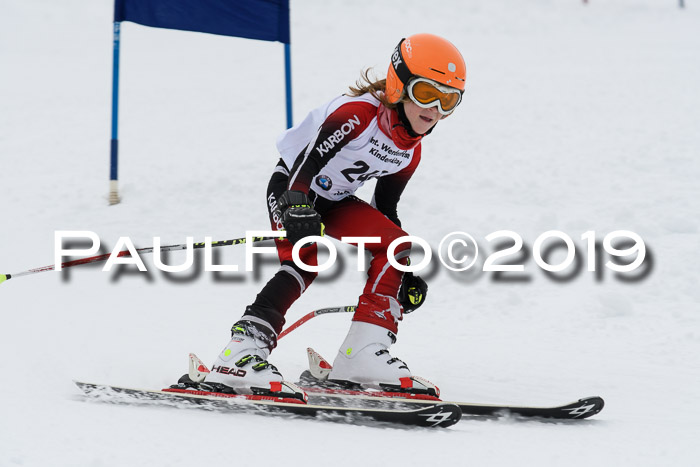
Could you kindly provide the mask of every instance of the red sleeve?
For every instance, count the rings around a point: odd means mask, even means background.
[[[376,185],[374,194],[373,203],[378,210],[400,227],[401,223],[397,214],[397,206],[401,196],[408,182],[412,176],[420,162],[421,156],[421,143],[415,147],[412,159],[409,165],[397,173],[379,178]]]
[[[313,179],[341,148],[361,134],[376,115],[377,109],[373,104],[366,102],[350,102],[342,105],[327,117],[322,124],[316,137],[297,158],[290,172],[288,189],[308,193]]]

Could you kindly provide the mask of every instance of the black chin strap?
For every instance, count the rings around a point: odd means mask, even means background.
[[[426,136],[431,133],[437,124],[433,125],[427,132],[422,135],[419,134],[414,131],[406,115],[404,107],[403,102],[399,102],[397,105],[397,110],[400,122],[393,126],[401,125],[405,128],[410,136],[414,138]]]

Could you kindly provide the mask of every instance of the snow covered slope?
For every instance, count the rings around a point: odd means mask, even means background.
[[[106,273],[92,266],[13,279],[0,285],[0,466],[244,465],[391,464],[410,465],[696,465],[699,461],[700,319],[699,315],[700,109],[700,14],[692,1],[684,11],[672,0],[620,0],[615,2],[470,0],[433,2],[292,1],[292,47],[295,118],[345,90],[366,66],[383,76],[391,50],[402,36],[429,31],[450,38],[466,56],[468,77],[464,104],[425,140],[423,162],[398,207],[405,229],[436,247],[444,235],[459,229],[476,237],[485,255],[495,250],[484,237],[503,228],[520,234],[530,252],[537,236],[558,229],[572,237],[584,266],[562,282],[548,278],[529,255],[520,258],[526,271],[497,280],[486,272],[452,273],[438,264],[429,276],[430,294],[426,306],[405,318],[393,353],[407,361],[413,372],[437,382],[447,399],[546,405],[598,394],[607,400],[604,412],[587,422],[570,424],[514,421],[464,421],[444,431],[381,429],[182,410],[107,406],[81,402],[72,379],[160,389],[184,373],[190,350],[209,363],[227,341],[229,328],[277,266],[267,261],[255,273],[161,273],[144,257],[150,273]],[[123,24],[120,132],[122,204],[107,207],[111,80],[111,0],[0,0],[0,273],[13,273],[53,263],[55,230],[94,230],[108,252],[122,235],[148,247],[156,235],[167,245],[210,235],[219,240],[243,236],[247,229],[266,229],[265,188],[276,159],[274,141],[285,125],[282,45]],[[595,231],[598,239],[620,228],[638,233],[649,247],[645,276],[617,275],[598,264],[601,275],[586,271],[584,232]],[[304,369],[306,345],[332,359],[349,325],[349,315],[318,317],[282,340],[270,359],[292,380]],[[363,283],[351,249],[339,246],[346,268],[319,280],[288,314],[289,322],[316,308],[354,303]],[[242,247],[221,249],[221,263],[244,265]],[[172,253],[172,264],[184,261],[184,253]],[[550,262],[563,260],[560,249]]]

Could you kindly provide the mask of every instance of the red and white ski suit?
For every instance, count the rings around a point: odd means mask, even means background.
[[[392,267],[387,258],[387,248],[392,241],[408,234],[401,229],[397,213],[397,204],[404,189],[420,161],[421,153],[420,136],[412,136],[400,121],[396,110],[389,109],[369,93],[358,97],[341,96],[310,112],[302,122],[282,134],[276,143],[281,156],[268,186],[267,205],[273,230],[283,229],[276,199],[286,190],[302,191],[308,194],[325,226],[325,233],[337,239],[344,237],[381,237],[381,243],[369,243],[365,246],[372,254],[367,280],[353,320],[377,324],[395,333],[403,311],[396,300],[403,273]],[[255,302],[247,308],[246,314],[259,317],[270,323],[277,333],[281,332],[286,311],[310,285],[318,274],[298,268],[292,260],[292,244],[286,240],[277,240],[277,247],[281,268],[258,295]],[[372,178],[378,178],[371,206],[353,195],[358,188]],[[304,264],[317,265],[317,248],[315,244],[300,250]],[[410,241],[399,245],[394,252],[396,261],[406,265],[410,251]]]

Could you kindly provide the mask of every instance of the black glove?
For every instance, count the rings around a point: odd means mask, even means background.
[[[280,210],[282,214],[282,223],[287,233],[287,238],[292,244],[296,244],[301,239],[308,236],[323,236],[324,225],[321,222],[321,217],[314,209],[306,193],[299,191],[295,191],[287,190],[280,196],[279,201]],[[310,243],[304,246],[312,245]]]
[[[405,272],[402,279],[402,283],[398,295],[398,301],[402,306],[404,310],[404,313],[409,313],[415,310],[424,303],[427,295],[428,287],[427,283],[418,276],[416,276],[411,272]]]

